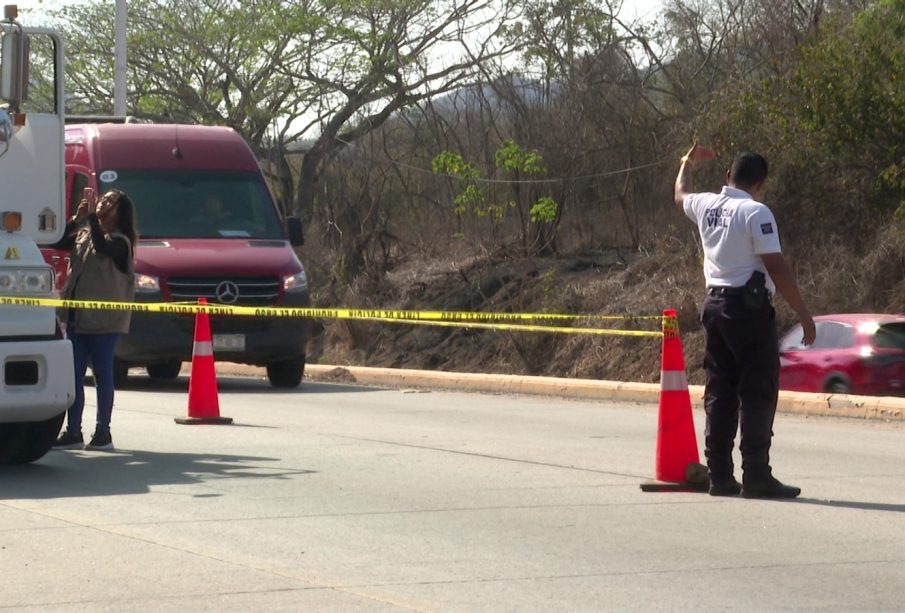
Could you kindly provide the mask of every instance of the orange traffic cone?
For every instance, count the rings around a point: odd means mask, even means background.
[[[192,362],[189,384],[188,413],[188,418],[175,418],[176,423],[183,424],[232,424],[232,418],[220,417],[219,410],[218,391],[215,371],[211,332],[208,313],[200,312],[196,315]],[[208,303],[205,298],[199,298],[198,302],[203,305]]]
[[[700,464],[686,371],[676,313],[674,309],[664,310],[662,328],[663,333],[661,371],[661,387],[659,403],[658,435],[656,453],[656,479],[673,484],[642,484],[642,491],[680,490],[706,490],[708,483],[706,468]]]

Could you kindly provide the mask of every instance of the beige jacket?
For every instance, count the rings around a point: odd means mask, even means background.
[[[134,266],[133,257],[128,259],[128,273],[124,273],[118,269],[112,257],[96,252],[91,235],[91,226],[85,223],[79,230],[72,248],[67,280],[62,293],[63,299],[126,302],[132,302],[134,298]],[[73,331],[86,334],[127,333],[131,322],[131,311],[79,308],[74,310]],[[60,316],[62,322],[68,323],[69,314],[68,309],[61,309]],[[124,239],[131,246],[129,238],[117,231],[108,235]]]

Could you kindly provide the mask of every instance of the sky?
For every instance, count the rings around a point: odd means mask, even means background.
[[[623,6],[624,16],[630,19],[654,17],[662,4],[662,0],[623,0]],[[80,0],[21,0],[17,2],[14,0],[0,0],[0,4],[18,4],[20,11],[27,9],[43,10],[60,8],[68,4],[72,4]],[[112,11],[115,6],[115,0],[109,0]],[[22,19],[23,24],[28,24],[27,19]]]

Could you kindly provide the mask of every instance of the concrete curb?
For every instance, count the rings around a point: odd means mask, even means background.
[[[660,389],[658,384],[596,380],[430,371],[423,370],[306,364],[306,378],[316,381],[327,381],[398,387],[442,389],[491,393],[522,394],[658,404]],[[778,411],[790,414],[855,418],[891,421],[905,421],[905,398],[788,392],[782,391],[779,398]],[[265,368],[219,362],[216,366],[218,374],[259,377],[267,377]],[[693,405],[702,409],[704,387],[692,384],[689,389]]]

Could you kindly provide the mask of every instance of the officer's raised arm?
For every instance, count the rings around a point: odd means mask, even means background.
[[[685,197],[693,193],[692,180],[692,169],[696,161],[711,159],[715,157],[714,152],[709,149],[700,146],[695,142],[686,155],[681,158],[681,163],[674,187],[674,202],[679,209],[683,210]]]

